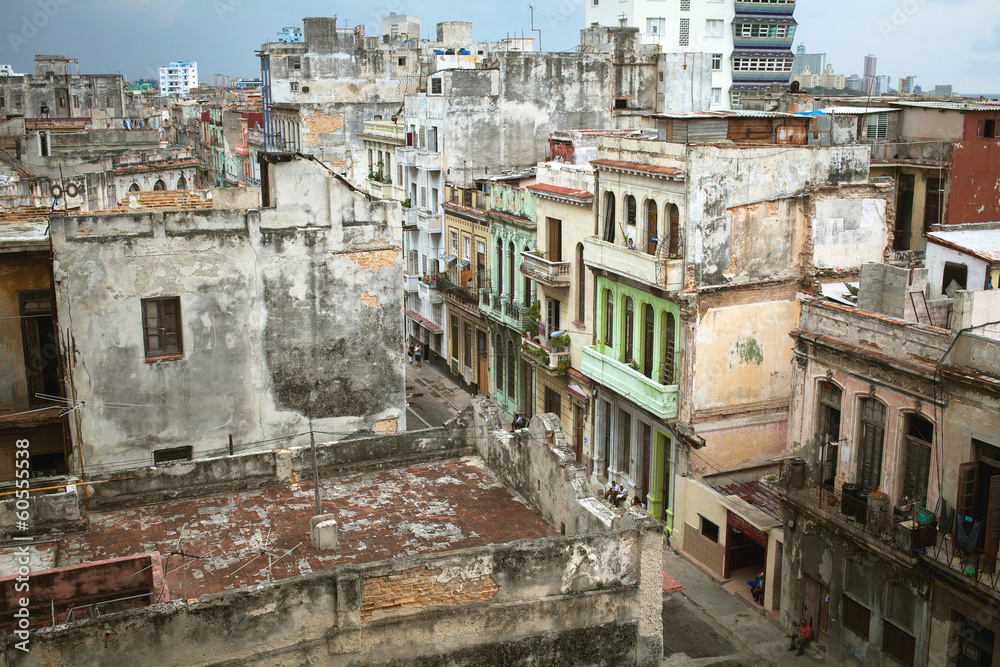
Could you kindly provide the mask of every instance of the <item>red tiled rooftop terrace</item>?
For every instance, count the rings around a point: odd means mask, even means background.
[[[317,551],[309,544],[309,519],[314,513],[314,490],[311,482],[184,500],[111,511],[89,513],[88,531],[37,546],[31,569],[38,570],[158,550],[163,556],[165,577],[172,599],[190,597],[267,582],[268,557],[258,555],[265,544],[278,556],[297,546],[288,556],[273,559],[272,577],[277,580],[349,563],[364,563],[400,556],[464,548],[558,534],[537,513],[515,498],[476,457],[405,468],[375,471],[320,480],[322,511],[336,516],[339,528],[339,548],[335,551]],[[172,550],[202,557],[184,566],[181,556],[167,556]]]

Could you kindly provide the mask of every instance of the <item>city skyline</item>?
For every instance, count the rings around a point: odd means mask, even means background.
[[[198,61],[203,80],[216,72],[236,77],[257,75],[256,50],[285,26],[301,26],[302,17],[336,14],[343,27],[365,23],[368,35],[378,34],[380,16],[393,11],[421,17],[423,37],[433,37],[436,23],[451,20],[473,22],[473,39],[492,42],[508,36],[531,36],[531,12],[493,3],[459,8],[437,1],[403,3],[392,0],[364,12],[346,4],[311,0],[275,7],[261,0],[216,0],[200,3],[184,0],[163,4],[145,0],[53,0],[49,3],[30,2],[4,12],[11,18],[0,42],[0,63],[11,64],[16,71],[31,72],[33,55],[57,53],[79,59],[82,72],[121,72],[128,80],[157,79],[159,67],[175,60]],[[870,53],[878,56],[878,72],[895,78],[913,75],[924,90],[951,83],[957,93],[990,94],[1000,91],[1000,22],[970,21],[971,16],[982,17],[985,0],[911,0],[875,8],[861,0],[846,0],[836,5],[803,0],[795,7],[798,26],[795,44],[805,43],[809,52],[823,52],[839,74],[863,74],[864,56]],[[584,27],[584,4],[579,0],[535,0],[534,26],[541,29],[541,47],[553,51],[571,50],[579,43],[579,30]],[[942,43],[941,35],[960,33],[965,36],[961,43]],[[947,45],[948,58],[927,44]]]

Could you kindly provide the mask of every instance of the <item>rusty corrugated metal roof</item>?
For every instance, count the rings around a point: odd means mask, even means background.
[[[683,171],[677,168],[656,166],[638,163],[602,159],[590,160],[593,165],[638,171],[667,176],[683,175]]]
[[[569,198],[591,200],[594,195],[588,191],[569,188],[540,183],[528,185],[526,189]]]

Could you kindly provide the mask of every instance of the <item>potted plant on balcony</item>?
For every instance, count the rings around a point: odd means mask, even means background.
[[[408,208],[407,209],[411,207],[411,200],[408,198],[401,202],[401,206],[404,208]]]
[[[570,366],[570,360],[567,358],[562,358],[556,365],[556,375],[565,375]]]

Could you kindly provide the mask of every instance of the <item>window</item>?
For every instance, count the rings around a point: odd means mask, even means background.
[[[945,261],[942,277],[942,290],[950,296],[957,290],[966,290],[967,286],[967,280],[968,268],[965,264],[949,262]]]
[[[158,465],[174,461],[191,460],[193,455],[193,446],[183,446],[181,447],[154,450],[154,465]]]
[[[624,350],[623,362],[628,364],[633,362],[634,348],[634,307],[632,297],[626,296],[624,305],[625,311],[623,336]]]
[[[547,413],[551,413],[561,418],[561,397],[559,393],[550,387],[545,387],[544,404],[544,411]]]
[[[867,640],[869,638],[871,614],[870,610],[850,597],[844,595],[843,600],[843,625],[860,637]]]
[[[656,254],[658,239],[657,203],[653,199],[646,201],[646,239],[645,250],[647,254],[652,255]]]
[[[581,323],[585,321],[586,298],[586,267],[583,258],[583,245],[578,243],[576,252],[577,272],[577,321]]]
[[[995,138],[997,135],[997,122],[993,119],[984,119],[978,121],[977,128],[977,137],[982,138]]]
[[[106,96],[105,99],[105,107],[109,109],[113,109],[114,108],[112,96]]]
[[[654,354],[655,314],[652,306],[648,303],[643,306],[644,313],[643,318],[643,347],[642,351],[643,359],[643,364],[642,373],[648,378],[653,379],[654,359]]]
[[[721,38],[724,34],[724,21],[717,19],[707,19],[705,27],[705,36],[709,38]]]
[[[508,341],[507,344],[506,356],[507,368],[507,396],[512,399],[515,397],[515,364],[516,358],[512,341]]]
[[[906,417],[905,456],[904,473],[901,498],[903,502],[916,502],[921,505],[925,504],[929,472],[929,468],[934,428],[932,423],[918,415],[912,414]]]
[[[867,125],[866,130],[866,138],[871,140],[886,139],[888,126],[888,113],[879,113],[866,116],[866,121]]]
[[[23,94],[15,94],[13,100],[14,108],[19,108],[23,106]]]
[[[717,543],[719,538],[719,526],[715,523],[700,515],[699,514],[700,523],[700,527],[699,531],[702,536],[712,541]]]
[[[79,95],[73,95],[73,107],[78,109],[79,107],[80,109],[80,99]]]
[[[915,654],[915,638],[893,624],[887,621],[883,621],[883,652],[905,665],[913,665]]]
[[[503,343],[501,338],[498,334],[495,339],[495,365],[496,389],[498,395],[503,393],[504,383],[504,370],[505,364]]]
[[[291,81],[293,82],[290,82],[290,91],[293,92],[298,92],[299,90],[299,82],[295,81]]]
[[[721,100],[722,88],[712,88],[712,95],[711,104],[716,105],[721,105]]]
[[[301,56],[286,56],[286,63],[288,70],[301,70]]]
[[[458,252],[458,233],[455,231],[450,231],[450,254],[457,258]]]
[[[825,455],[821,452],[821,458],[823,470],[821,474],[823,483],[833,487],[836,475],[840,436],[842,392],[840,388],[828,382],[822,382],[819,386],[820,401],[819,418],[819,434],[821,448],[825,448]]]
[[[631,234],[628,239],[634,243],[635,239],[635,228],[637,221],[636,199],[631,195],[626,195],[625,199],[626,215],[626,226],[632,229],[628,230]]]
[[[442,78],[435,78],[431,80],[431,94],[442,94]]]
[[[867,398],[861,400],[861,418],[860,451],[858,459],[858,483],[866,489],[874,491],[880,486],[883,448],[885,432],[886,406],[873,398]]]
[[[690,46],[690,19],[686,18],[681,18],[679,25],[679,46]]]
[[[614,243],[615,239],[615,226],[616,222],[615,199],[615,194],[609,191],[605,193],[605,221],[603,239],[605,242]]]
[[[611,290],[605,290],[604,331],[604,344],[608,347],[613,346],[614,312],[614,297]]]
[[[712,54],[712,71],[720,71],[722,68],[722,64],[723,54]]]
[[[665,18],[657,17],[647,18],[647,22],[646,33],[649,35],[654,35],[658,36],[664,33],[665,27]]]
[[[170,297],[168,298],[145,299],[141,302],[143,318],[145,355],[147,359],[152,359],[171,356],[178,356],[183,354],[183,348],[180,313],[180,297]]]
[[[401,67],[405,66],[407,61],[405,56],[398,57],[397,64],[397,65]]]

